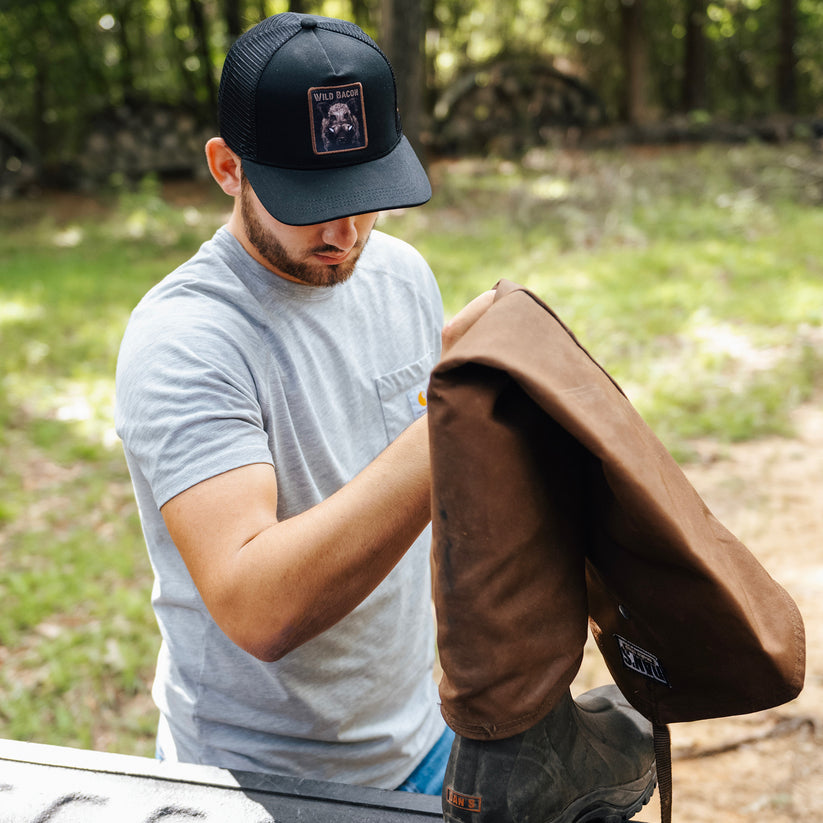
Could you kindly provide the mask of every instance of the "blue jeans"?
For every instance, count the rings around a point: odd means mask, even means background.
[[[444,732],[423,760],[406,780],[396,790],[431,795],[441,795],[446,767],[454,738],[454,733],[448,726]]]

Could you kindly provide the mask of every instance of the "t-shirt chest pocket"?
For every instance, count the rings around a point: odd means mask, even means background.
[[[427,401],[427,390],[431,370],[434,364],[434,352],[429,352],[426,356],[412,364],[375,379],[375,383],[382,410],[388,442],[392,441],[414,421],[425,413]]]

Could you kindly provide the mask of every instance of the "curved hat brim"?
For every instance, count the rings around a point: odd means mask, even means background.
[[[243,159],[243,168],[255,193],[265,208],[276,220],[289,225],[311,225],[359,214],[416,206],[427,202],[432,194],[430,182],[407,138],[403,135],[393,150],[384,156],[367,162],[334,168],[307,170],[281,168]]]

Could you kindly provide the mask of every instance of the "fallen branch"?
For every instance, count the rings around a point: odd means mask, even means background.
[[[780,720],[772,727],[762,732],[734,741],[707,748],[698,748],[694,746],[673,750],[672,755],[673,760],[687,760],[704,758],[718,755],[734,751],[743,747],[767,740],[791,735],[806,727],[810,728],[813,735],[817,731],[818,725],[817,719],[811,716],[800,716]]]

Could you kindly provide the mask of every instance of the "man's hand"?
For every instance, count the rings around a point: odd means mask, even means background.
[[[481,294],[470,302],[444,326],[442,333],[442,345],[444,355],[488,309],[494,301],[495,292],[491,290]]]

